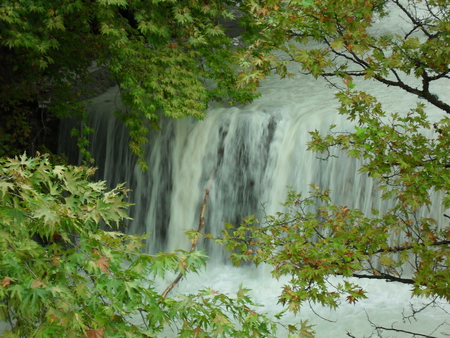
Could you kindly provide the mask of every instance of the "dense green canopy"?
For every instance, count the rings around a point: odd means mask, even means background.
[[[142,155],[142,144],[146,142],[149,124],[154,126],[158,125],[158,110],[173,118],[191,116],[202,119],[208,101],[223,98],[246,102],[251,96],[246,90],[236,90],[230,39],[218,21],[234,19],[230,1],[214,0],[206,2],[192,1],[158,1],[123,0],[69,1],[53,0],[39,1],[5,0],[0,5],[0,135],[1,141],[0,156],[22,151],[31,144],[39,131],[33,131],[29,121],[38,121],[41,133],[48,131],[49,123],[41,123],[41,110],[47,110],[44,118],[86,114],[79,100],[85,96],[77,83],[89,80],[92,66],[107,68],[115,82],[119,85],[123,101],[130,109],[121,115],[131,134],[132,140],[130,146],[135,154]]]
[[[412,285],[413,295],[450,300],[450,229],[448,220],[450,203],[450,103],[447,96],[434,95],[433,88],[448,89],[450,77],[450,4],[447,0],[335,0],[262,1],[251,0],[247,6],[260,35],[240,56],[241,67],[240,83],[257,86],[264,77],[276,70],[281,76],[290,76],[289,63],[299,64],[302,72],[324,77],[336,90],[336,97],[340,103],[339,112],[355,123],[354,131],[343,131],[333,125],[327,135],[314,130],[308,147],[330,161],[330,148],[338,147],[347,155],[361,160],[361,173],[375,180],[385,199],[394,200],[393,207],[383,213],[377,210],[357,210],[331,202],[328,192],[315,187],[310,198],[290,193],[284,213],[269,217],[263,226],[255,227],[250,219],[231,235],[226,232],[225,239],[235,261],[247,260],[272,264],[275,277],[286,275],[292,277],[280,296],[280,301],[296,312],[307,300],[333,307],[337,306],[343,294],[351,304],[366,296],[365,291],[353,277],[402,282]],[[403,110],[397,107],[384,107],[372,94],[359,89],[357,84],[364,80],[373,81],[399,88],[412,95],[412,108]],[[436,113],[432,122],[426,111],[432,105],[442,112],[441,118]],[[336,275],[344,276],[344,283],[337,285],[329,284],[329,278]],[[398,22],[401,29],[391,29],[383,20],[393,15],[390,22]]]
[[[120,88],[122,100],[129,109],[120,116],[129,129],[132,141],[130,146],[144,167],[142,144],[146,142],[150,126],[157,126],[160,112],[174,118],[190,116],[202,119],[208,101],[228,97],[233,101],[248,101],[262,79],[275,72],[282,76],[291,76],[289,63],[300,64],[302,72],[325,77],[336,90],[340,106],[339,111],[357,124],[356,130],[343,133],[332,130],[326,135],[311,131],[310,149],[328,155],[330,147],[339,147],[348,155],[362,160],[361,172],[377,181],[385,199],[396,200],[395,206],[382,213],[373,209],[369,213],[332,203],[327,193],[314,186],[312,198],[291,194],[282,213],[267,218],[267,223],[255,228],[251,219],[235,231],[225,232],[220,242],[229,248],[236,263],[246,260],[271,264],[274,276],[291,276],[280,296],[280,301],[296,312],[306,301],[337,307],[343,294],[351,304],[367,295],[353,277],[410,283],[415,295],[448,301],[450,297],[450,228],[448,224],[450,201],[450,118],[450,104],[447,99],[433,94],[432,89],[435,84],[447,89],[450,76],[450,3],[446,0],[244,0],[240,2],[216,0],[199,1],[179,0],[3,0],[0,5],[0,157],[28,149],[33,153],[35,140],[51,130],[51,119],[74,115],[85,117],[86,111],[81,99],[86,97],[78,83],[89,81],[92,66],[106,68]],[[380,82],[420,97],[442,111],[442,118],[431,122],[426,114],[427,106],[419,101],[411,110],[388,113],[375,96],[359,90],[356,79]],[[12,209],[19,205],[27,218],[36,198],[17,176],[6,173],[2,175],[5,209],[6,228],[14,236]],[[241,49],[234,47],[220,24],[225,19],[232,19],[237,6],[246,47]],[[375,30],[376,23],[395,12],[402,21],[402,30]],[[26,286],[32,294],[48,287],[43,272],[38,286],[30,278]],[[54,196],[48,182],[37,185],[36,191]],[[57,175],[49,182],[65,183],[55,169],[45,169],[43,173]],[[334,275],[343,275],[344,282],[336,286],[327,281]],[[21,171],[27,171],[25,163],[34,163],[24,157],[15,162]],[[26,221],[45,223],[45,218],[39,208],[38,214]],[[15,278],[2,276],[3,287],[9,287]],[[86,146],[83,137],[91,130],[86,126],[80,134],[81,146]],[[439,203],[439,214],[430,213],[432,203]],[[431,197],[437,192],[443,198],[438,202]],[[106,253],[95,256],[97,266]],[[100,324],[106,325],[110,317],[102,317]],[[84,321],[79,330],[89,328]],[[11,179],[20,186],[11,187]],[[148,299],[160,299],[153,294]]]

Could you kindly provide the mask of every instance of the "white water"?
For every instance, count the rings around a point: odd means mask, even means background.
[[[268,214],[273,214],[286,196],[287,186],[307,193],[310,182],[331,189],[336,203],[362,209],[383,208],[373,182],[357,173],[357,163],[342,156],[325,162],[317,159],[315,154],[306,151],[306,143],[309,139],[308,131],[318,129],[325,132],[330,124],[338,124],[344,131],[353,129],[336,111],[337,104],[333,99],[334,92],[321,81],[304,76],[294,80],[269,79],[261,89],[262,96],[250,104],[237,107],[211,109],[204,121],[183,120],[177,121],[163,120],[162,131],[156,132],[147,153],[151,171],[142,173],[126,148],[126,137],[111,114],[117,103],[115,89],[94,100],[92,122],[97,128],[94,157],[99,158],[103,177],[111,184],[127,181],[133,190],[133,200],[136,204],[131,213],[135,220],[130,226],[130,232],[151,232],[153,236],[149,244],[149,251],[170,250],[189,246],[182,230],[197,227],[200,208],[208,181],[215,169],[206,215],[207,232],[219,233],[225,222],[238,223],[241,218],[255,213],[261,216],[260,208],[263,203]],[[380,326],[401,328],[440,337],[450,330],[448,325],[433,333],[434,329],[448,318],[448,314],[436,308],[429,309],[419,316],[419,322],[402,323],[402,312],[412,302],[419,308],[422,300],[410,299],[409,287],[395,283],[360,281],[369,290],[369,299],[354,305],[345,304],[335,312],[314,305],[313,310],[333,322],[320,319],[307,305],[296,318],[292,315],[285,317],[286,322],[308,319],[316,325],[317,337],[345,337],[347,330],[357,337],[369,336],[373,330],[367,317]],[[284,281],[273,280],[265,269],[256,270],[250,267],[234,268],[226,264],[222,250],[216,246],[205,245],[213,261],[209,270],[199,276],[192,276],[180,283],[175,292],[195,292],[198,288],[209,287],[227,293],[237,292],[240,282],[252,289],[255,301],[265,305],[265,311],[276,313],[283,309],[275,303]],[[381,99],[388,110],[406,111],[415,105],[416,98],[392,88],[387,89],[372,82],[359,85]],[[406,337],[410,335],[386,332],[385,337]],[[432,90],[441,97],[445,96],[445,87]],[[434,215],[442,215],[444,211],[437,208],[430,211]],[[430,106],[429,113],[441,114]]]
[[[337,114],[333,90],[327,87],[325,82],[308,76],[300,76],[294,79],[280,80],[274,77],[263,83],[260,97],[251,104],[233,107],[211,108],[203,122],[186,119],[175,121],[162,119],[162,131],[154,132],[148,148],[148,160],[151,170],[142,173],[127,149],[127,135],[111,115],[120,106],[115,88],[93,100],[91,123],[96,130],[93,154],[98,161],[101,177],[112,185],[125,180],[133,191],[132,199],[136,206],[131,209],[133,220],[129,228],[130,232],[152,232],[148,251],[171,250],[189,246],[182,230],[197,227],[200,208],[206,187],[214,172],[206,218],[206,232],[217,234],[223,227],[223,222],[238,224],[240,220],[250,214],[262,215],[261,206],[265,206],[265,212],[273,214],[286,197],[287,186],[306,193],[313,182],[324,189],[330,188],[336,203],[366,210],[383,207],[373,182],[357,173],[358,163],[342,156],[325,162],[317,159],[315,154],[306,151],[306,144],[309,139],[308,131],[316,129],[326,132],[330,124],[337,124],[341,130],[352,130],[351,126]],[[290,314],[285,322],[307,319],[316,325],[317,337],[345,337],[348,330],[356,337],[369,336],[373,330],[366,317],[377,324],[387,327],[391,326],[441,337],[450,330],[449,324],[433,332],[435,328],[448,318],[448,314],[436,308],[429,309],[421,314],[418,322],[402,323],[402,311],[411,301],[418,307],[422,300],[410,299],[409,287],[395,283],[360,281],[369,291],[369,299],[354,305],[344,305],[335,312],[315,306],[314,311],[334,322],[319,319],[308,306],[295,318]],[[273,314],[281,310],[276,300],[283,282],[271,279],[265,269],[256,270],[250,267],[234,268],[226,264],[223,250],[212,245],[204,244],[213,261],[208,270],[199,276],[192,276],[178,285],[175,292],[191,292],[207,286],[223,292],[235,293],[240,283],[252,289],[255,300],[265,305],[265,310]],[[417,98],[394,88],[387,88],[372,82],[357,84],[380,99],[386,110],[405,112],[415,105]],[[431,90],[443,99],[449,90],[448,84],[442,83]],[[380,27],[399,29],[397,21],[391,18]],[[385,337],[404,337],[402,333],[386,332]],[[429,212],[434,215],[442,215],[444,211],[436,207]],[[430,106],[427,113],[439,116],[440,112]]]

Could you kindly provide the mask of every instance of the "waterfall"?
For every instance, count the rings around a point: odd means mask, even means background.
[[[253,214],[260,218],[266,213],[273,214],[280,209],[280,203],[284,201],[289,187],[308,194],[310,184],[318,185],[322,189],[330,189],[335,203],[369,212],[373,209],[386,209],[390,204],[382,202],[374,181],[358,173],[359,164],[357,160],[347,158],[344,153],[335,152],[338,157],[325,161],[318,155],[305,149],[310,138],[309,131],[318,130],[326,134],[331,123],[338,125],[341,131],[352,131],[353,127],[345,118],[337,113],[337,103],[334,99],[335,90],[327,87],[325,82],[305,75],[298,79],[280,80],[274,77],[265,83],[261,89],[261,97],[246,105],[209,108],[206,119],[199,121],[188,118],[177,120],[161,118],[161,130],[151,132],[150,140],[146,150],[150,170],[142,172],[128,148],[127,131],[113,113],[119,109],[125,109],[120,103],[116,87],[92,100],[88,124],[96,130],[91,139],[93,147],[91,151],[99,168],[98,177],[105,180],[112,186],[125,181],[131,190],[131,202],[136,203],[130,210],[133,220],[127,230],[132,233],[152,233],[148,252],[188,247],[182,230],[197,227],[201,205],[208,182],[212,179],[205,224],[207,233],[219,234],[225,221],[238,226],[243,218]],[[416,97],[372,82],[358,85],[380,98],[386,110],[406,112],[415,105]],[[62,153],[65,145],[72,144],[67,138],[68,131],[64,129],[61,133]],[[439,115],[439,111],[429,106],[426,112]],[[436,209],[431,214],[442,215],[444,211]],[[211,256],[218,256],[221,252],[211,252]]]
[[[288,186],[298,191],[308,192],[310,184],[316,184],[325,189],[331,188],[334,195],[346,205],[370,210],[378,200],[371,197],[375,192],[372,182],[361,178],[357,173],[357,162],[343,157],[329,161],[321,161],[314,153],[306,151],[306,144],[309,139],[309,131],[317,129],[325,132],[330,124],[346,124],[345,120],[336,113],[336,103],[333,99],[333,91],[318,83],[313,79],[308,77],[299,82],[292,82],[292,88],[279,91],[281,81],[274,80],[262,87],[262,96],[250,104],[226,108],[222,107],[211,108],[203,121],[197,121],[187,118],[176,121],[162,117],[161,130],[153,131],[146,152],[150,170],[142,172],[129,152],[127,131],[113,113],[119,109],[125,109],[118,99],[118,89],[114,88],[92,100],[88,124],[96,131],[91,138],[92,154],[99,168],[97,177],[106,180],[110,186],[126,181],[131,191],[131,201],[136,205],[130,209],[133,220],[127,230],[132,233],[152,233],[148,251],[170,250],[187,247],[187,242],[182,229],[196,228],[206,185],[212,180],[207,208],[205,228],[206,233],[219,234],[225,221],[238,226],[244,217],[254,214],[261,219],[263,211],[270,214],[276,212],[286,196]],[[69,132],[65,129],[61,133],[61,145],[71,144],[66,138]],[[210,254],[215,257],[222,253],[209,246]]]
[[[238,226],[241,219],[251,214],[262,217],[264,213],[274,214],[285,199],[288,187],[307,193],[311,183],[330,190],[335,203],[368,212],[373,208],[383,209],[389,206],[382,203],[374,182],[358,172],[359,162],[340,153],[338,158],[323,161],[315,154],[306,150],[306,143],[310,138],[308,132],[315,129],[326,133],[330,124],[337,124],[342,131],[352,131],[353,126],[337,113],[337,103],[333,98],[335,90],[328,87],[324,81],[307,76],[294,79],[282,80],[272,77],[262,85],[260,97],[250,104],[225,107],[210,107],[204,120],[198,121],[188,118],[177,120],[161,118],[161,130],[152,132],[146,151],[150,170],[142,172],[129,152],[127,132],[115,116],[114,111],[124,108],[119,101],[117,87],[92,100],[88,124],[96,130],[92,138],[92,153],[99,168],[98,176],[112,186],[125,181],[132,190],[131,201],[136,204],[129,210],[133,219],[127,230],[131,233],[152,233],[147,245],[149,252],[187,248],[189,244],[183,233],[185,229],[197,227],[201,205],[208,182],[212,180],[207,208],[205,233],[219,234],[225,221]],[[321,321],[307,308],[299,314],[301,319],[309,318],[313,323],[318,321],[318,338],[330,335],[345,336],[346,330],[363,334],[372,332],[364,311],[374,319],[389,320],[388,326],[395,320],[401,321],[401,310],[407,305],[410,295],[407,287],[391,282],[388,289],[374,282],[361,281],[369,291],[369,299],[354,306],[345,305],[337,312],[317,308],[313,311],[338,322],[337,327],[330,323]],[[192,292],[197,288],[209,286],[224,292],[232,292],[241,281],[254,289],[254,297],[274,314],[278,309],[276,299],[283,281],[274,281],[263,271],[250,267],[234,268],[226,264],[224,252],[217,246],[204,242],[203,247],[213,259],[205,276],[192,277],[178,286],[178,292]],[[365,89],[380,99],[386,110],[405,112],[415,105],[416,97],[371,82],[358,84],[358,88]],[[63,129],[61,136],[62,151],[71,152],[69,132]],[[426,321],[430,328],[444,321],[445,316],[432,313],[435,319]],[[434,215],[443,215],[438,205],[429,212]],[[440,112],[428,106],[427,112],[438,116]],[[446,88],[435,88],[434,92],[441,96]],[[416,326],[423,332],[423,321]]]
[[[212,182],[205,220],[205,233],[219,234],[225,221],[237,226],[243,217],[253,214],[258,218],[279,211],[289,188],[308,194],[310,184],[318,185],[322,189],[331,189],[331,196],[334,203],[370,213],[371,208],[386,210],[393,201],[382,201],[375,182],[358,173],[359,162],[336,151],[338,157],[324,161],[305,149],[310,138],[309,131],[316,130],[326,134],[331,123],[337,125],[340,131],[352,131],[354,126],[337,113],[337,103],[334,99],[335,89],[328,87],[326,81],[303,75],[291,79],[268,78],[260,89],[261,96],[248,105],[213,105],[208,109],[206,119],[199,121],[188,118],[177,120],[161,117],[161,130],[151,132],[146,154],[150,169],[142,173],[128,149],[128,133],[115,116],[114,111],[125,109],[119,100],[117,87],[92,100],[88,124],[96,130],[91,139],[93,147],[91,151],[98,167],[98,178],[105,180],[111,186],[124,181],[132,191],[130,199],[135,205],[129,210],[133,220],[126,230],[131,233],[151,233],[148,242],[148,252],[155,252],[190,247],[183,230],[198,227],[200,209],[208,182]],[[421,300],[410,296],[409,287],[398,283],[389,283],[364,280],[358,283],[368,290],[368,298],[355,305],[343,304],[336,312],[319,307],[304,307],[297,318],[289,314],[285,319],[286,323],[307,319],[316,326],[317,337],[345,337],[349,331],[356,337],[369,336],[373,330],[367,319],[390,328],[394,322],[396,328],[429,333],[446,320],[450,310],[448,305],[443,305],[447,312],[430,307],[419,315],[418,321],[403,322],[402,312],[410,313],[409,303],[420,308]],[[208,287],[227,293],[235,292],[240,282],[253,290],[251,296],[265,307],[264,311],[275,314],[282,309],[277,303],[277,297],[285,280],[274,281],[264,268],[256,269],[249,266],[238,268],[230,266],[222,249],[210,243],[201,243],[212,259],[207,271],[197,276],[191,276],[177,285],[176,292],[185,293]],[[388,88],[374,82],[356,82],[357,89],[364,90],[378,98],[387,112],[406,112],[415,106],[418,98],[395,88]],[[60,143],[62,151],[79,161],[69,135],[70,123],[65,123],[61,131]],[[375,29],[379,32],[405,30],[404,22],[393,15]],[[442,224],[444,211],[437,202],[426,212],[434,217]],[[444,98],[449,89],[443,81],[429,90]],[[428,105],[425,110],[431,119],[442,117],[442,112]],[[432,334],[438,337],[449,327],[445,326]],[[396,337],[410,337],[396,332]],[[332,321],[321,320],[316,314]]]

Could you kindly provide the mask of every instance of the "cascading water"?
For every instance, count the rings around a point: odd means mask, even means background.
[[[332,191],[332,197],[336,203],[368,211],[374,208],[385,208],[373,182],[358,173],[358,163],[343,156],[325,161],[316,158],[316,154],[306,151],[306,144],[309,139],[308,131],[316,129],[326,132],[330,124],[338,124],[343,131],[354,128],[337,113],[334,92],[324,82],[305,76],[292,80],[269,79],[261,89],[261,97],[250,104],[234,107],[210,109],[204,121],[162,119],[161,131],[153,131],[147,151],[150,171],[142,172],[129,152],[126,132],[112,112],[122,108],[114,88],[93,100],[89,124],[96,130],[92,143],[96,146],[91,150],[99,166],[99,175],[111,185],[125,181],[133,191],[131,197],[135,205],[131,210],[133,219],[127,231],[134,233],[152,232],[148,245],[149,252],[188,247],[188,241],[183,234],[185,229],[197,227],[204,190],[212,178],[206,217],[206,232],[216,234],[222,230],[224,221],[238,225],[241,219],[251,214],[262,217],[263,211],[271,215],[279,209],[286,196],[287,185],[298,191],[307,192],[311,183]],[[363,282],[371,292],[368,300],[355,306],[346,305],[336,313],[316,307],[315,311],[338,322],[334,324],[321,321],[307,309],[300,313],[300,318],[309,318],[313,322],[319,322],[317,329],[318,337],[327,337],[331,329],[334,336],[344,336],[346,331],[366,334],[371,332],[364,309],[368,311],[369,318],[384,321],[389,317],[388,327],[393,321],[393,315],[400,321],[402,308],[410,302],[408,288],[391,282],[386,290],[376,282]],[[281,308],[274,306],[283,281],[273,281],[263,270],[257,271],[250,267],[236,268],[226,265],[224,253],[218,246],[205,244],[206,249],[213,262],[205,276],[189,278],[178,286],[178,292],[191,292],[200,287],[209,286],[216,289],[233,292],[241,281],[254,289],[254,296],[274,313]],[[406,111],[415,104],[415,97],[369,83],[359,85],[380,98],[384,105],[394,110]],[[427,323],[429,330],[444,320],[442,316],[432,313],[435,318]],[[443,210],[430,210],[433,215],[443,215]],[[436,88],[436,94],[441,95],[445,88]],[[423,321],[418,326],[423,333]],[[434,113],[432,106],[427,111]],[[63,131],[62,138],[69,134]]]
[[[149,241],[149,251],[174,249],[186,246],[186,240],[182,235],[184,229],[196,227],[205,189],[212,178],[206,218],[206,232],[217,234],[227,221],[237,226],[243,218],[251,214],[262,216],[262,207],[268,214],[276,212],[286,196],[287,186],[299,191],[308,191],[308,185],[314,183],[325,189],[330,188],[341,203],[366,210],[372,209],[379,200],[372,195],[376,193],[372,182],[357,175],[357,162],[346,158],[324,161],[316,158],[316,154],[306,151],[306,144],[309,139],[309,131],[317,129],[325,132],[330,124],[345,124],[344,119],[336,113],[336,104],[333,100],[333,91],[307,77],[300,82],[291,81],[291,88],[280,91],[280,85],[287,83],[275,80],[262,88],[262,96],[251,104],[235,107],[210,109],[206,118],[202,121],[187,119],[177,121],[162,119],[161,131],[153,131],[147,152],[150,171],[142,172],[127,149],[128,140],[127,132],[112,113],[118,109],[125,109],[117,99],[117,90],[113,89],[93,100],[89,123],[96,131],[91,141],[94,147],[91,151],[99,167],[99,176],[111,185],[126,181],[133,191],[131,200],[137,205],[130,210],[134,219],[128,230],[134,233],[151,232],[154,240]],[[63,130],[62,138],[70,133]],[[62,139],[61,144],[69,143]]]
[[[142,173],[128,149],[128,135],[112,112],[124,108],[121,104],[115,87],[91,101],[89,123],[96,131],[92,140],[94,147],[91,151],[99,167],[99,177],[112,186],[125,181],[132,190],[131,201],[136,204],[130,211],[133,219],[127,231],[134,233],[148,232],[152,234],[148,242],[149,252],[187,248],[188,244],[183,229],[197,228],[204,190],[212,179],[207,209],[205,232],[219,234],[225,221],[238,226],[241,219],[251,214],[261,217],[264,213],[275,214],[284,200],[289,186],[295,190],[307,193],[309,184],[315,184],[324,189],[331,189],[334,203],[369,212],[372,208],[383,209],[389,206],[382,203],[374,182],[358,173],[358,161],[347,159],[342,153],[339,158],[325,161],[316,158],[316,154],[306,151],[306,144],[309,139],[308,132],[316,129],[326,133],[330,124],[337,124],[341,130],[351,131],[353,127],[337,112],[334,91],[323,81],[307,76],[301,76],[294,79],[280,80],[274,77],[263,83],[260,97],[250,104],[224,108],[216,107],[209,109],[203,122],[187,118],[176,121],[162,118],[160,131],[152,131],[146,157],[151,170]],[[410,298],[408,287],[392,283],[360,281],[369,291],[369,299],[354,305],[343,305],[337,312],[317,307],[313,310],[334,322],[320,320],[307,306],[299,315],[299,319],[308,319],[316,325],[317,337],[344,337],[349,330],[356,337],[370,334],[372,330],[368,319],[388,327],[395,322],[397,328],[430,333],[448,317],[448,313],[430,309],[422,314],[422,320],[415,323],[402,323],[402,311],[409,303],[420,304],[419,300]],[[250,267],[235,268],[225,264],[224,252],[215,245],[204,243],[204,247],[212,258],[212,263],[204,275],[190,277],[177,286],[177,292],[193,292],[197,289],[208,286],[223,292],[234,292],[240,282],[253,289],[253,295],[257,302],[264,304],[269,312],[276,313],[282,309],[274,304],[283,282],[272,280],[264,269],[256,270]],[[358,84],[359,89],[365,90],[380,99],[386,110],[405,112],[416,105],[417,97],[370,82]],[[432,91],[443,98],[449,88],[437,85]],[[437,204],[428,212],[434,217],[445,214]],[[62,130],[60,143],[67,146],[73,142],[67,139],[68,131]],[[432,336],[442,336],[441,332],[450,329],[446,326],[434,332]],[[442,114],[433,107],[427,107],[427,114]],[[384,27],[395,28],[397,21],[391,19]],[[70,147],[62,148],[62,152],[71,152]],[[287,322],[296,320],[292,316]],[[397,332],[396,337],[403,336]]]

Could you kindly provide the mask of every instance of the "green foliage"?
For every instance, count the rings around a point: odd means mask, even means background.
[[[263,226],[255,226],[253,218],[247,219],[237,230],[223,232],[223,238],[216,240],[230,250],[233,263],[239,265],[244,261],[251,261],[257,265],[266,263],[272,266],[272,275],[277,278],[290,275],[290,281],[282,290],[279,301],[287,306],[290,311],[296,312],[300,310],[302,304],[309,301],[333,308],[338,307],[343,296],[350,304],[366,297],[366,292],[352,277],[366,278],[400,282],[413,285],[413,294],[450,300],[449,288],[450,274],[448,267],[450,263],[449,239],[450,227],[440,228],[432,218],[419,218],[411,208],[394,207],[383,215],[367,217],[359,210],[332,204],[328,192],[321,192],[315,187],[309,198],[291,192],[284,206],[287,210],[274,216],[267,216]],[[330,281],[331,276],[343,276],[343,282],[337,284]]]
[[[313,137],[309,148],[323,153],[331,146],[337,146],[344,150],[349,156],[364,159],[361,172],[377,180],[384,199],[393,199],[398,202],[383,216],[393,218],[389,233],[399,240],[391,240],[390,245],[384,248],[387,256],[380,256],[380,263],[385,268],[399,267],[408,262],[412,268],[411,280],[414,284],[413,294],[430,297],[435,296],[450,300],[448,289],[450,278],[450,260],[448,246],[450,242],[450,226],[442,220],[449,215],[436,214],[429,211],[439,203],[442,214],[450,207],[450,183],[448,171],[450,160],[448,152],[450,137],[449,119],[445,117],[435,123],[431,123],[425,113],[423,104],[418,104],[416,108],[404,115],[397,113],[390,114],[388,119],[379,102],[364,92],[348,91],[338,95],[341,102],[341,113],[348,114],[349,118],[358,122],[354,133],[330,134],[324,137],[315,132],[311,133]],[[394,269],[389,275],[400,278],[400,270]],[[392,251],[398,254],[391,257]]]
[[[274,69],[283,76],[290,75],[286,65],[291,62],[301,64],[302,70],[316,77],[321,76],[341,78],[348,84],[355,77],[375,80],[390,86],[396,86],[408,92],[421,96],[434,105],[450,114],[450,106],[430,92],[430,86],[437,81],[447,78],[450,59],[450,9],[448,1],[393,0],[295,1],[286,2],[277,0],[269,1],[249,0],[247,4],[248,14],[245,19],[254,26],[254,34],[249,36],[250,47],[241,54],[240,62],[244,70],[240,78],[240,83],[255,85]],[[397,20],[404,22],[404,28],[395,33],[373,28],[380,19],[390,15],[394,8],[402,17]],[[421,79],[419,86],[413,78]],[[282,51],[281,55],[273,51]]]
[[[129,204],[123,201],[127,191],[122,185],[109,190],[103,182],[94,182],[88,179],[96,170],[83,167],[52,166],[46,157],[30,158],[23,156],[13,159],[0,160],[0,320],[10,323],[11,330],[3,333],[2,337],[162,337],[164,328],[172,330],[179,337],[213,337],[275,337],[276,327],[269,319],[255,311],[256,306],[247,295],[248,290],[241,288],[234,297],[209,289],[200,290],[195,294],[163,297],[155,290],[153,277],[164,276],[166,272],[179,273],[198,272],[204,266],[206,257],[201,251],[180,251],[150,255],[141,252],[144,236],[126,235],[120,232],[100,230],[99,225],[115,226],[127,218],[126,209]]]
[[[89,81],[89,68],[93,65],[108,69],[120,87],[122,99],[130,110],[120,115],[129,129],[132,140],[130,146],[144,167],[142,146],[147,140],[149,126],[157,127],[160,112],[170,117],[177,118],[188,116],[202,118],[209,101],[225,98],[240,102],[248,101],[254,96],[247,90],[236,90],[236,78],[234,70],[233,45],[218,22],[222,18],[233,19],[233,13],[230,9],[231,1],[215,0],[206,3],[188,0],[168,1],[148,1],[134,0],[112,1],[30,1],[4,0],[0,7],[0,104],[12,111],[13,116],[21,116],[19,107],[24,102],[30,105],[50,101],[47,114],[58,117],[73,116],[85,117],[85,106],[79,104],[80,97],[86,97],[77,84]],[[17,135],[1,155],[7,155],[19,148]],[[23,129],[33,116],[31,112],[25,121],[17,121],[16,125]],[[13,134],[8,130],[0,130],[4,133]],[[85,130],[79,137],[86,137]]]
[[[251,261],[257,264],[264,262],[272,266],[272,273],[276,278],[284,275],[292,277],[278,299],[296,313],[306,300],[335,308],[343,295],[350,304],[367,296],[353,277],[395,281],[413,285],[412,294],[450,300],[450,228],[442,215],[450,206],[449,146],[450,138],[449,118],[445,115],[432,123],[425,112],[425,105],[421,103],[409,111],[388,114],[374,96],[357,90],[354,79],[374,80],[419,96],[444,112],[450,114],[450,105],[430,92],[430,86],[439,80],[444,87],[450,70],[450,5],[448,1],[392,0],[261,1],[251,0],[247,2],[246,23],[253,22],[254,28],[247,36],[250,47],[240,54],[241,73],[239,84],[257,86],[260,80],[274,71],[282,76],[291,76],[288,66],[291,62],[300,64],[302,72],[325,77],[338,91],[336,96],[340,103],[339,112],[355,123],[354,133],[336,132],[332,125],[328,136],[313,130],[309,149],[329,158],[331,147],[338,147],[349,156],[362,160],[361,173],[375,179],[385,198],[395,202],[394,206],[383,212],[376,210],[366,214],[359,210],[333,204],[327,191],[322,192],[315,186],[309,198],[290,193],[283,212],[268,217],[260,227],[253,218],[246,219],[239,229],[224,231],[223,238],[218,240],[230,250],[233,262]],[[390,15],[393,9],[401,13],[405,28],[396,32],[373,29],[377,21]],[[330,283],[329,278],[336,275],[344,277],[341,284]],[[442,210],[440,215],[430,210]]]
[[[400,113],[386,114],[374,97],[366,93],[348,90],[337,95],[341,103],[340,113],[348,115],[349,120],[356,121],[355,133],[332,133],[326,136],[322,136],[317,132],[311,133],[313,139],[310,143],[310,149],[323,153],[327,151],[330,146],[337,145],[351,157],[365,159],[360,171],[380,181],[380,187],[384,193],[384,198],[396,198],[399,202],[397,209],[409,209],[415,211],[422,207],[427,207],[431,205],[430,192],[440,192],[443,196],[442,205],[446,208],[450,207],[450,199],[449,192],[450,188],[448,170],[450,159],[447,149],[450,141],[450,120],[446,116],[432,124],[424,111],[424,105],[420,103],[403,117]]]

